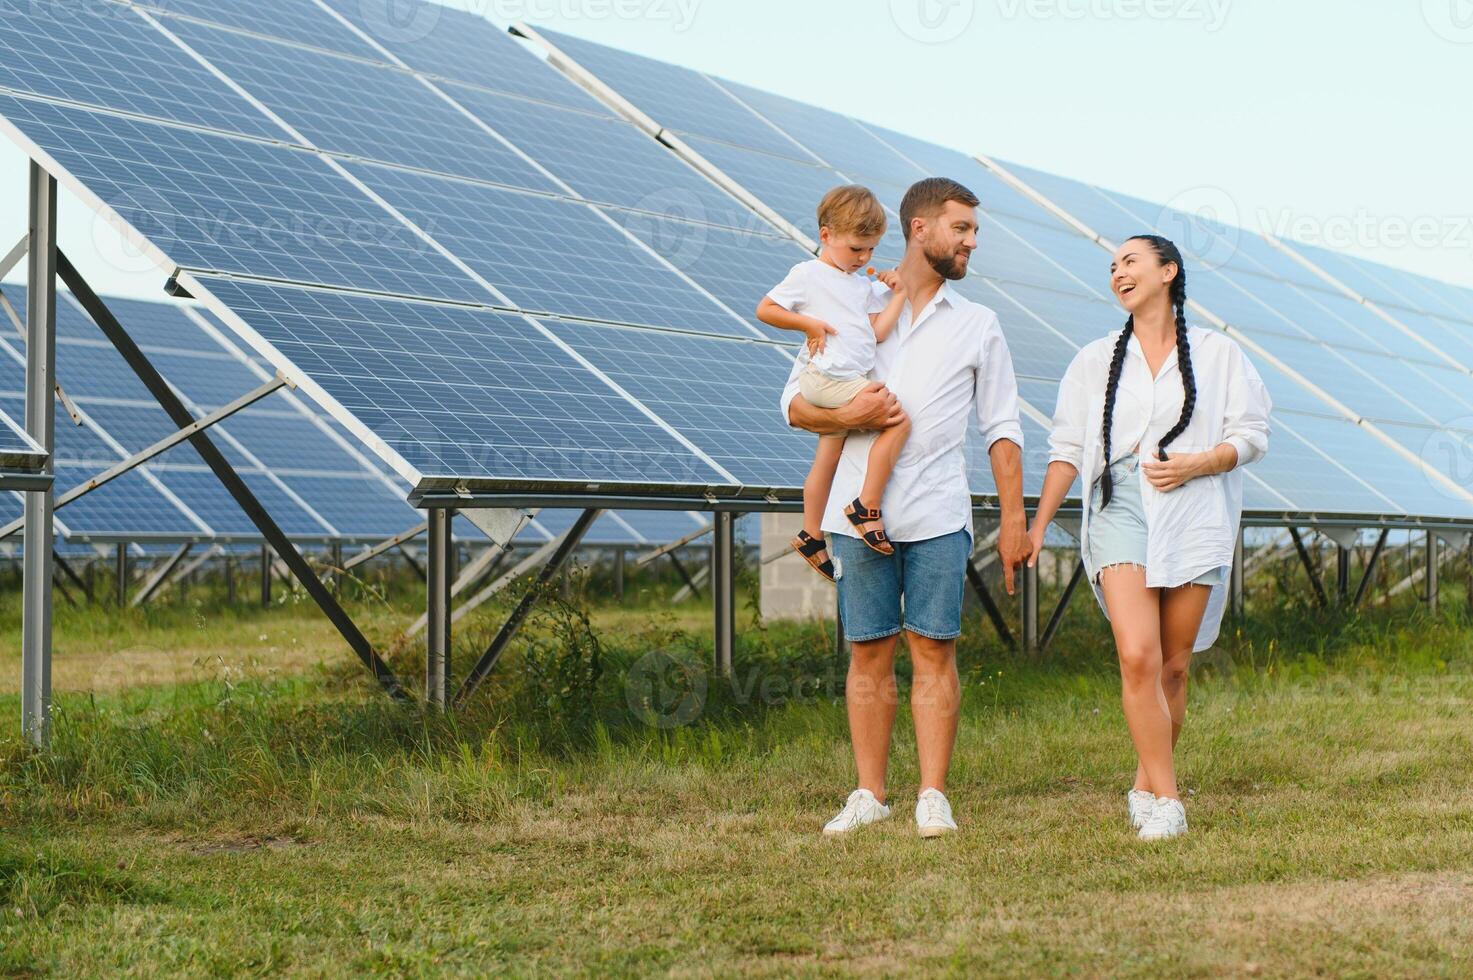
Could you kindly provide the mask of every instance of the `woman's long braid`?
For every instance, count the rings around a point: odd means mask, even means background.
[[[1196,401],[1196,388],[1191,359],[1185,310],[1186,294],[1186,276],[1184,267],[1179,264],[1177,277],[1172,281],[1171,298],[1175,311],[1177,351],[1178,364],[1184,390],[1183,410],[1177,421],[1158,443],[1158,458],[1163,461],[1167,459],[1165,447],[1185,430],[1191,419]]]
[[[1112,420],[1115,401],[1129,339],[1133,331],[1133,315],[1128,318],[1115,346],[1110,365],[1104,402],[1102,432],[1103,450],[1105,463],[1101,486],[1101,509],[1108,505],[1112,495],[1113,481],[1110,469]]]

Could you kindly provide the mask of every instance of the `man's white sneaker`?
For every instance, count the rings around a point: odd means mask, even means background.
[[[1144,826],[1151,814],[1156,798],[1152,792],[1132,788],[1127,795],[1128,812],[1131,826],[1138,831]]]
[[[851,793],[841,811],[824,826],[823,831],[825,835],[841,835],[865,825],[888,819],[891,812],[889,807],[880,803],[870,790],[860,788]]]
[[[1172,838],[1183,835],[1187,832],[1187,822],[1183,805],[1179,800],[1165,797],[1157,797],[1147,822],[1140,829],[1138,835],[1141,840],[1152,841]]]
[[[928,788],[921,793],[918,799],[916,810],[916,820],[920,836],[928,838],[940,836],[957,830],[949,802],[942,792],[934,788]]]

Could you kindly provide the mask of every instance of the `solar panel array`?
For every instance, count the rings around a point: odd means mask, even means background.
[[[45,450],[26,432],[22,425],[4,411],[0,411],[0,474],[11,471],[18,473],[33,473],[39,471],[45,464],[47,457]],[[18,418],[24,418],[22,411]]]
[[[752,320],[754,301],[807,252],[724,189],[477,16],[420,4],[406,23],[361,0],[229,4],[221,0],[75,4],[76,17],[46,18],[28,4],[2,0],[0,113],[7,133],[81,195],[127,219],[227,324],[406,481],[421,488],[745,493],[754,498],[800,486],[813,441],[778,420],[775,399],[791,364],[793,338]],[[1040,192],[1108,237],[1179,218],[1151,205],[1017,168],[1029,194],[964,154],[804,104],[557,34],[557,47],[810,238],[817,199],[833,184],[860,179],[893,208],[910,181],[939,172],[962,179],[984,198],[982,246],[959,290],[999,312],[1015,358],[1025,407],[1027,492],[1039,491],[1054,389],[1073,352],[1119,323],[1098,245],[1033,199]],[[1455,290],[1365,271],[1379,298],[1444,329],[1432,347],[1370,312],[1268,242],[1240,234],[1228,259],[1193,275],[1193,296],[1248,344],[1277,401],[1275,451],[1248,472],[1245,501],[1250,510],[1473,516],[1473,496],[1418,469],[1419,436],[1449,434],[1466,401],[1466,306]],[[235,453],[268,481],[295,453]],[[970,454],[973,491],[992,493],[990,470],[974,436]],[[1181,215],[1209,250],[1231,235]],[[107,406],[124,432],[145,425],[121,404]],[[893,261],[903,247],[893,226],[879,253]]]

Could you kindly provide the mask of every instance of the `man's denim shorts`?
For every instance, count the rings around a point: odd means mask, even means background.
[[[972,537],[964,528],[935,538],[907,542],[893,541],[894,555],[879,554],[858,538],[839,534],[831,535],[842,624],[846,639],[862,642],[897,635],[902,629],[940,641],[960,636],[965,567],[972,550]]]
[[[1097,480],[1091,490],[1091,517],[1089,533],[1090,558],[1097,571],[1119,564],[1131,565],[1144,569],[1147,561],[1147,528],[1140,486],[1139,470],[1141,459],[1138,453],[1129,453],[1111,464],[1112,492],[1109,506],[1101,510],[1101,481]],[[1193,580],[1194,584],[1214,586],[1223,582],[1223,568],[1209,570]]]

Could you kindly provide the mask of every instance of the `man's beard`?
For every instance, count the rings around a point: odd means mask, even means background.
[[[943,278],[949,280],[961,280],[966,274],[966,265],[958,261],[954,250],[950,250],[942,254],[934,254],[928,251],[924,253],[927,261],[935,272]]]

